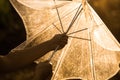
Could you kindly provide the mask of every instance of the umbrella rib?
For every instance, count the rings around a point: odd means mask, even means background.
[[[81,38],[80,37],[68,36],[69,37],[79,39],[84,40],[91,41],[91,39]]]
[[[72,26],[79,15],[82,10],[82,8],[79,12],[79,10],[81,6],[81,3],[79,7],[78,8],[78,9],[75,14],[66,32],[67,34],[68,32]]]
[[[62,33],[60,29],[53,23],[52,23],[55,28],[61,33]]]
[[[88,29],[89,28],[85,28],[74,32],[72,32],[66,35],[69,35],[79,32],[83,31]]]
[[[92,74],[93,79],[96,80],[95,70],[94,59],[93,50],[92,45],[92,41],[90,41],[89,44],[90,51],[90,55],[91,59],[90,57],[90,63]],[[89,37],[91,40],[91,33],[92,32],[88,31]]]
[[[62,17],[63,18],[68,15],[72,13],[73,11],[77,9],[76,7],[75,9],[71,11]],[[50,26],[49,24],[48,28]],[[56,22],[55,20],[54,23]],[[46,30],[46,29],[45,28],[45,30]],[[39,32],[38,31],[38,33],[39,33]]]
[[[59,45],[58,45],[55,50],[54,50],[52,54],[48,59],[49,63],[50,62],[52,58],[58,49],[59,47]],[[53,22],[52,24],[56,29],[62,33],[60,29],[57,27],[56,26]],[[67,15],[68,15],[73,11],[77,9],[76,7],[75,9],[68,13]],[[62,17],[63,18],[66,16]]]
[[[57,6],[56,8],[56,4],[55,0],[53,0],[55,5],[55,7],[58,17],[60,23],[63,33],[64,33],[63,25],[61,20],[59,12]]]

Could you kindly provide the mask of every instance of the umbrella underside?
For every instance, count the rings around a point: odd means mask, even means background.
[[[87,3],[84,8],[80,2],[66,1],[46,1],[34,0],[36,1],[28,0],[10,0],[12,4],[19,14],[23,20],[26,30],[27,34],[27,38],[26,41],[11,51],[19,50],[23,50],[23,49],[38,45],[39,44],[50,39],[56,34],[59,34],[63,32],[67,32],[68,37],[69,35],[69,39],[68,43],[65,48],[59,51],[57,51],[51,60],[53,67],[54,74],[53,75],[52,80],[65,80],[70,78],[74,78],[86,80],[104,80],[108,79],[118,72],[119,68],[118,63],[119,65],[119,58],[120,46],[107,27],[99,17],[92,7]],[[50,52],[36,61],[40,62],[38,61],[43,61],[48,59],[52,53]],[[76,18],[74,18],[76,14],[77,14]],[[57,9],[58,11],[60,13],[57,13]],[[86,12],[87,10],[87,14],[85,14]],[[77,13],[78,10],[78,15]],[[61,24],[60,22],[61,19]],[[61,26],[62,23],[62,28]]]

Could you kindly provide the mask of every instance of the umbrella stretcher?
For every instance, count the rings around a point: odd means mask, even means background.
[[[72,78],[78,79],[89,80],[104,80],[108,79],[114,75],[119,71],[120,51],[120,45],[108,29],[107,27],[97,14],[93,9],[87,2],[83,4],[79,1],[66,1],[38,0],[10,0],[10,1],[22,19],[24,23],[27,34],[27,38],[26,41],[11,51],[19,50],[23,50],[23,49],[38,45],[39,44],[50,39],[56,34],[65,33],[69,36],[69,40],[68,43],[65,48],[59,51],[55,52],[54,56],[52,57],[51,62],[53,65],[53,71],[54,73],[52,77],[52,80],[64,80]],[[35,62],[38,62],[46,60],[50,57],[52,53],[51,52],[39,59]]]

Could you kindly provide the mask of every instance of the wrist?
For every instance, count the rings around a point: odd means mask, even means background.
[[[51,50],[55,50],[56,46],[57,48],[57,44],[55,44],[52,40],[48,40],[50,41],[47,41],[49,46],[47,47]]]
[[[52,40],[49,40],[43,43],[45,44],[47,50],[50,51],[54,50],[54,46],[52,42],[50,41]]]

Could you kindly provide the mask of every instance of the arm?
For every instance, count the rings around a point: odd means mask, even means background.
[[[0,66],[4,66],[1,68],[4,72],[4,70],[7,71],[12,71],[25,66],[31,63],[35,60],[44,55],[48,52],[52,50],[52,47],[48,47],[52,45],[51,44],[50,41],[46,41],[48,42],[45,42],[41,44],[39,44],[39,45],[28,49],[17,51],[13,53],[9,53],[9,54],[3,57],[0,57],[1,61]]]
[[[3,66],[0,68],[0,72],[3,71],[12,71],[20,68],[32,63],[33,61],[41,57],[50,51],[55,49],[59,44],[60,46],[60,47],[59,49],[63,48],[67,42],[67,38],[69,38],[65,35],[61,34],[62,35],[57,35],[50,40],[47,41],[31,48],[23,50],[17,51],[13,53],[9,53],[9,54],[3,57],[0,57],[1,63],[0,61],[0,66]]]

